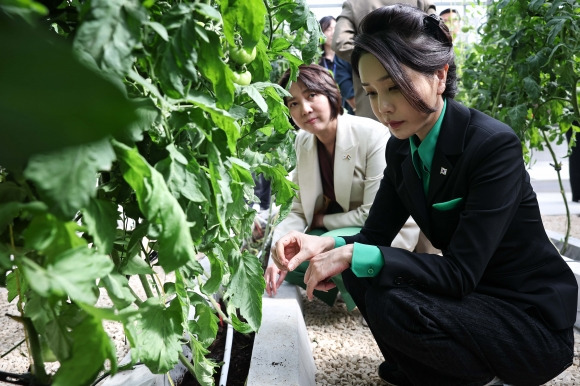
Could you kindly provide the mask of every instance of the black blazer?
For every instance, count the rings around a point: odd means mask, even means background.
[[[349,243],[357,242],[379,246],[384,257],[385,266],[374,280],[375,285],[390,287],[413,286],[425,291],[459,299],[474,292],[490,295],[511,303],[535,316],[542,318],[550,328],[561,329],[572,326],[576,319],[578,287],[574,275],[546,234],[542,222],[536,197],[523,161],[520,139],[510,127],[476,110],[470,109],[449,98],[446,111],[433,158],[429,191],[426,197],[411,160],[408,140],[390,139],[386,150],[387,166],[384,177],[364,227],[358,235],[343,238]],[[410,214],[433,245],[442,250],[443,255],[415,253],[389,246]]]

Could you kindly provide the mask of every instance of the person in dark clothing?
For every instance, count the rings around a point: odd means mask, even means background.
[[[569,164],[569,180],[571,189],[572,199],[573,202],[580,202],[580,137],[579,132],[573,132],[574,125],[576,128],[580,127],[580,122],[575,121],[570,129],[566,133],[566,137],[569,144],[571,140],[573,134],[575,139],[575,145],[572,149],[568,160]]]
[[[468,108],[453,99],[456,93],[456,71],[451,33],[439,18],[407,5],[398,4],[377,9],[363,19],[356,41],[351,63],[369,97],[373,113],[391,132],[386,151],[387,167],[363,229],[354,236],[319,237],[291,231],[277,241],[272,258],[280,269],[291,271],[305,260],[310,262],[304,278],[309,299],[315,289],[323,291],[334,287],[329,278],[339,275],[367,323],[385,359],[379,367],[380,378],[397,385],[493,385],[498,384],[539,385],[552,379],[572,364],[574,353],[574,327],[577,311],[578,286],[572,271],[549,239],[543,226],[537,199],[524,163],[520,139],[510,127],[477,110]],[[392,246],[391,241],[410,215],[435,247],[441,249],[442,255],[407,251]]]
[[[253,176],[255,184],[254,193],[258,198],[260,200],[259,204],[260,210],[264,211],[270,209],[271,195],[271,185],[270,181],[265,178],[263,174],[259,174],[258,176]]]
[[[356,114],[355,93],[354,93],[352,73],[352,68],[349,62],[346,61],[335,55],[336,70],[334,76],[337,83],[339,87],[343,101],[343,106],[349,114]]]

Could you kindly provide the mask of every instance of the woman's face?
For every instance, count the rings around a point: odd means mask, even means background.
[[[336,22],[335,20],[331,20],[329,25],[323,32],[323,33],[325,36],[326,37],[325,44],[326,45],[330,47],[331,45],[335,29]]]
[[[308,89],[301,81],[293,82],[289,90],[292,96],[287,101],[287,106],[289,109],[291,117],[297,126],[302,129],[317,136],[336,126],[336,119],[331,119],[331,108],[329,100],[327,96]]]
[[[447,67],[439,70],[431,76],[426,76],[403,65],[403,69],[409,77],[419,97],[423,99],[428,106],[432,107],[437,111],[428,114],[418,110],[411,106],[387,72],[383,66],[374,55],[365,52],[359,60],[359,69],[361,81],[363,88],[368,94],[373,112],[380,122],[387,126],[395,137],[399,139],[406,139],[416,134],[422,141],[438,119],[443,106],[442,94],[445,89],[445,84],[447,72]]]

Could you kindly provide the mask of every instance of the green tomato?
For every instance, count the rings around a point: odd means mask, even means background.
[[[256,55],[256,46],[251,49],[247,49],[243,47],[231,47],[229,53],[230,58],[235,62],[239,64],[247,64],[251,62],[255,59]]]
[[[246,86],[250,84],[252,79],[252,75],[251,72],[246,70],[246,71],[241,72],[233,71],[233,81],[238,84],[244,86]]]

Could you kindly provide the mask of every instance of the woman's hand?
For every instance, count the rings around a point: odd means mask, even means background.
[[[330,279],[350,267],[352,261],[353,245],[349,244],[315,256],[310,260],[308,269],[305,274],[304,281],[307,286],[306,290],[308,299],[312,300],[314,290],[327,291],[335,287],[335,285]]]
[[[282,270],[292,271],[303,262],[311,259],[312,257],[331,249],[334,247],[334,239],[330,237],[311,236],[297,231],[291,231],[276,242],[272,255],[272,258],[277,267]]]
[[[270,264],[267,268],[264,275],[266,284],[266,291],[269,296],[275,296],[277,293],[277,289],[279,288],[286,276],[288,271],[283,271],[278,268],[274,264]]]

